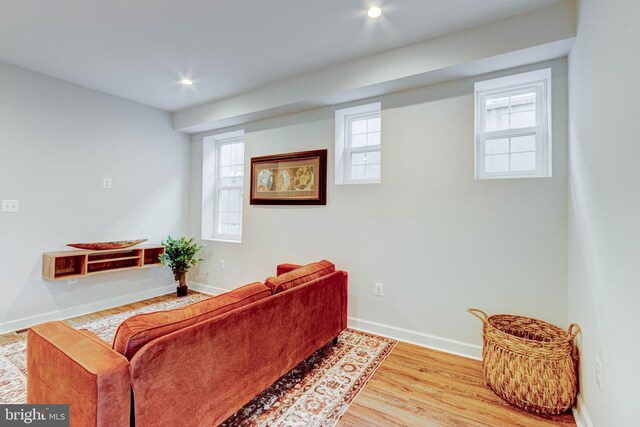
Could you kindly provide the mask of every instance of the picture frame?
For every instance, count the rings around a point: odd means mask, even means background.
[[[279,154],[251,158],[251,172],[250,205],[326,205],[327,157],[327,149]]]

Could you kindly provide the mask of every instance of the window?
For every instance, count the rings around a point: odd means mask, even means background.
[[[241,242],[242,230],[242,216],[244,173],[244,132],[240,131],[203,138],[203,206],[202,239],[208,239]]]
[[[551,177],[551,69],[545,69],[476,83],[475,88],[476,116],[476,179]]]
[[[380,183],[381,179],[381,103],[375,103],[336,111],[336,148],[335,152],[336,160],[336,184]]]

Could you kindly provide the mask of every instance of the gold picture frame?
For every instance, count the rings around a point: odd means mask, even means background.
[[[310,151],[290,153],[251,158],[251,175],[250,204],[255,205],[326,205],[327,153],[327,149]]]

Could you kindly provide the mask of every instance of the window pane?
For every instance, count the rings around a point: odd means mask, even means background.
[[[367,143],[367,134],[365,133],[366,134],[355,135],[352,137],[351,142],[351,146],[354,147],[358,147],[365,146]]]
[[[354,179],[364,179],[365,177],[365,166],[363,165],[361,166],[353,166],[351,170],[351,178]]]
[[[219,190],[219,204],[218,211],[228,211],[229,209],[229,190]]]
[[[367,144],[370,145],[380,145],[380,141],[381,135],[380,137],[380,132],[373,132],[368,134],[368,140]]]
[[[220,176],[223,177],[229,177],[233,176],[233,170],[231,166],[225,166],[221,168]]]
[[[242,143],[237,143],[232,145],[232,164],[236,165],[243,164],[243,148],[244,144]]]
[[[240,232],[241,220],[241,213],[239,212],[233,212],[229,214],[229,233],[232,234],[239,234]]]
[[[511,138],[511,152],[515,152],[534,151],[536,150],[536,144],[535,135],[528,135],[524,136],[515,137]]]
[[[352,134],[357,134],[366,133],[367,131],[367,120],[356,120],[352,122]]]
[[[509,138],[500,138],[498,139],[490,139],[486,140],[485,147],[485,154],[500,154],[509,152]]]
[[[511,155],[511,171],[531,171],[536,169],[535,164],[536,157],[535,152],[528,152],[526,153],[517,153]]]
[[[487,155],[485,158],[485,171],[488,173],[492,173],[509,172],[509,154],[501,154],[499,155]]]
[[[238,237],[241,233],[241,224],[239,223],[235,224],[230,224],[229,226],[229,230],[228,234],[233,235],[238,235]]]
[[[536,125],[536,111],[525,111],[527,112],[515,113],[511,113],[511,121],[510,125],[511,129],[514,129],[526,127],[532,127]]]
[[[529,111],[535,110],[536,106],[536,93],[531,91],[530,93],[515,95],[511,97],[511,111],[512,113],[516,112]]]
[[[380,151],[372,151],[366,153],[366,160],[367,164],[379,164],[381,161],[381,156]]]
[[[353,155],[352,153],[352,158],[351,165],[353,166],[360,165],[364,165],[365,161],[366,153],[354,153]]]
[[[487,115],[491,115],[504,114],[509,112],[509,96],[500,96],[498,97],[488,97],[486,100],[486,109]]]
[[[368,132],[379,132],[381,129],[381,119],[382,118],[378,117],[377,118],[373,118],[368,120]]]
[[[492,131],[505,130],[509,128],[509,114],[491,115],[486,117],[485,131],[489,132]]]
[[[230,190],[229,199],[229,211],[237,211],[235,212],[241,211],[242,207],[241,196],[241,190],[237,190],[233,189],[235,190]]]
[[[379,179],[380,177],[380,168],[381,170],[380,164],[373,164],[371,165],[367,164],[365,174],[367,179]]]
[[[220,146],[220,166],[223,166],[230,165],[232,160],[232,148],[231,144],[224,144]]]
[[[228,234],[229,230],[229,214],[226,212],[221,212],[219,215],[219,226],[218,228],[220,233],[224,234]]]
[[[243,183],[243,165],[237,165],[232,167],[232,171],[233,177],[231,181],[232,183],[231,185],[237,186],[241,186]]]

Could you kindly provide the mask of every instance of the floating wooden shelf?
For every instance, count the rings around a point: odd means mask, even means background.
[[[53,281],[93,275],[107,272],[146,268],[160,265],[159,256],[164,253],[164,247],[159,245],[145,245],[115,250],[77,250],[57,252],[48,252],[43,254],[43,279]]]

